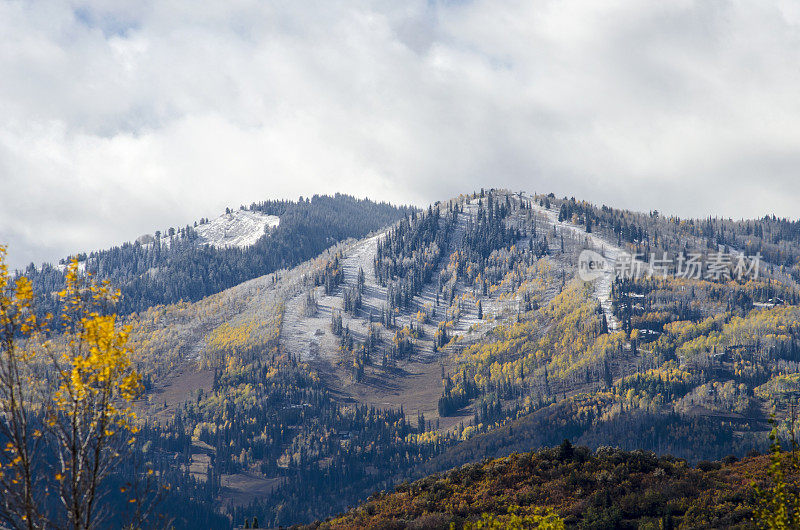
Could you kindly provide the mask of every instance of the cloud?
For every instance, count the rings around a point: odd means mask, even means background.
[[[523,1],[419,2],[259,2],[245,0],[199,6],[196,2],[27,2],[0,2],[0,197],[0,240],[9,243],[12,264],[56,259],[72,252],[109,246],[158,229],[184,224],[254,200],[340,191],[387,200],[422,204],[482,187],[505,187],[569,195],[621,207],[693,215],[760,216],[766,213],[795,217],[800,184],[796,176],[800,139],[799,11],[794,3]]]

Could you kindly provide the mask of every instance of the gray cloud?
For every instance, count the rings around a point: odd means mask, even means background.
[[[124,3],[102,0],[86,2],[0,2],[0,241],[9,242],[12,264],[55,259],[74,251],[100,248],[255,200],[341,191],[380,199],[421,204],[478,188],[498,186],[571,195],[621,207],[689,215],[761,216],[767,213],[797,217],[800,116],[800,11],[792,2],[483,2],[228,2],[201,6],[189,1]]]

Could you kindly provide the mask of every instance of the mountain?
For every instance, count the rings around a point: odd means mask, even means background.
[[[196,301],[243,282],[310,259],[335,243],[351,238],[360,238],[399,219],[409,212],[408,208],[337,194],[333,197],[317,195],[296,201],[267,201],[240,207],[213,220],[203,219],[183,227],[172,227],[107,250],[77,255],[83,269],[111,280],[124,294],[116,310],[124,314],[144,310],[155,305],[184,301]],[[33,282],[41,296],[40,308],[54,313],[56,297],[52,294],[63,288],[63,266],[66,259],[59,265],[29,266],[24,272]]]
[[[311,523],[347,509],[376,492],[467,464],[557,445],[565,439],[595,449],[606,446],[654,452],[695,463],[766,448],[770,413],[776,414],[779,437],[788,435],[789,400],[800,388],[800,223],[772,217],[750,220],[686,219],[620,210],[574,199],[497,190],[483,190],[437,202],[420,210],[338,196],[251,204],[215,219],[83,257],[86,269],[121,286],[123,296],[117,309],[131,329],[130,342],[147,391],[137,405],[143,420],[136,448],[171,489],[159,507],[177,528],[226,528],[256,516],[263,526]],[[45,310],[63,279],[58,267],[28,268]],[[541,501],[567,515],[581,504],[559,504]]]

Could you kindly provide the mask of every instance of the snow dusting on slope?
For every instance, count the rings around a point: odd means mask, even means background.
[[[267,227],[277,227],[280,221],[279,217],[247,210],[235,210],[203,224],[197,226],[195,230],[199,236],[198,244],[209,244],[216,247],[245,247],[253,245],[265,232]]]

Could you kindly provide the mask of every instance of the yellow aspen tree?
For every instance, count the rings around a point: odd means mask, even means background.
[[[762,489],[753,484],[758,502],[754,510],[754,521],[758,527],[773,530],[780,530],[798,528],[800,524],[800,496],[792,486],[792,480],[800,471],[800,456],[798,456],[798,445],[794,430],[796,419],[793,405],[790,420],[791,450],[790,455],[785,455],[781,446],[777,427],[774,416],[769,420],[773,427],[770,433],[771,449],[769,473],[771,483],[769,487]],[[794,476],[787,478],[787,473]]]
[[[137,431],[132,403],[142,389],[140,378],[131,363],[128,342],[130,328],[117,326],[116,315],[108,310],[118,300],[119,292],[111,288],[107,282],[100,282],[88,275],[79,275],[77,259],[67,266],[65,289],[59,293],[63,306],[61,318],[64,334],[47,348],[54,366],[56,385],[47,413],[47,427],[55,442],[56,461],[53,469],[59,497],[65,511],[65,522],[68,527],[80,530],[97,527],[101,513],[98,504],[101,483],[109,476],[115,465],[130,449]]]
[[[25,277],[20,277],[13,281],[5,261],[6,248],[0,244],[0,441],[0,520],[13,528],[41,528],[45,522],[39,510],[43,495],[41,490],[37,491],[37,453],[41,440],[41,430],[36,427],[34,416],[37,399],[37,378],[34,369],[37,351],[26,341],[41,328],[33,311],[33,291],[30,281]]]

